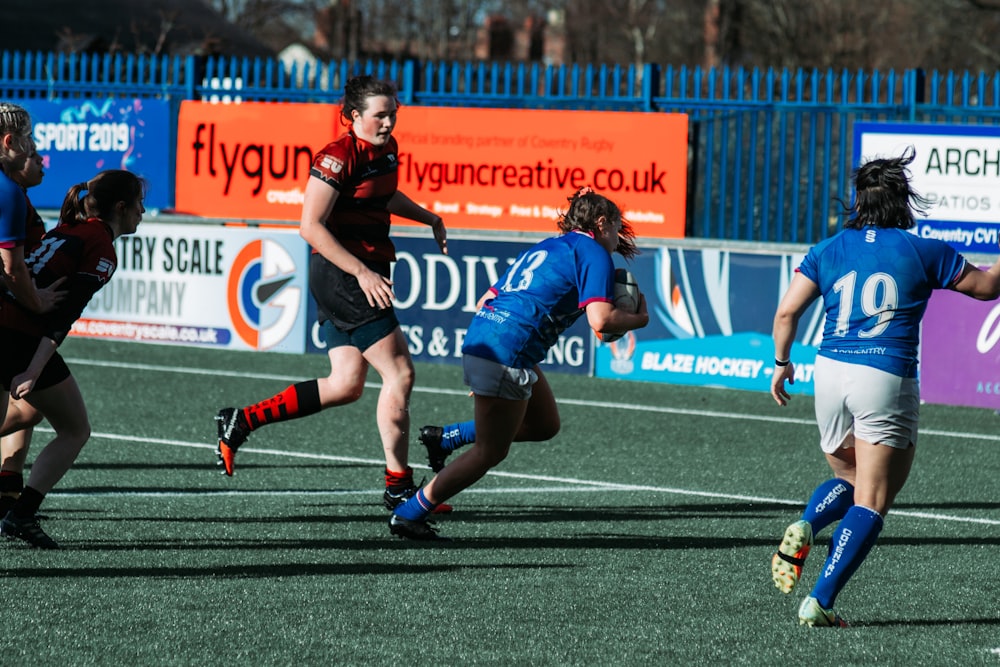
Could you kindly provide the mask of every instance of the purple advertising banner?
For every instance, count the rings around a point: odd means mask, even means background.
[[[921,399],[927,403],[989,408],[1000,411],[1000,303],[977,301],[961,294],[945,290],[935,291],[929,302],[922,326],[920,361]]]

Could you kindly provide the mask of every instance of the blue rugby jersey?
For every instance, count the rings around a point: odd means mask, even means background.
[[[613,302],[614,265],[610,254],[588,234],[573,232],[545,239],[521,254],[491,289],[495,296],[476,313],[465,336],[462,353],[494,361],[515,368],[530,368],[543,360],[549,348],[558,341],[558,336],[579,318],[588,304],[595,301]]]
[[[7,248],[23,245],[25,241],[27,213],[27,199],[23,189],[0,169],[0,244]]]
[[[866,227],[862,229],[846,229],[813,247],[797,270],[818,285],[823,297],[826,316],[820,355],[845,362],[866,365],[903,377],[916,377],[919,325],[933,290],[950,287],[960,276],[966,261],[960,253],[940,240],[920,238],[902,229]]]

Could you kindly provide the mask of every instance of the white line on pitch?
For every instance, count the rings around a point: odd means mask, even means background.
[[[802,506],[803,502],[777,498],[732,494],[648,485],[637,485],[562,477],[501,471],[489,471],[487,475],[495,477],[557,483],[589,488],[593,490],[634,492],[639,491],[719,499]],[[243,447],[241,452],[285,457],[384,466],[384,460],[279,450],[274,450]],[[176,440],[104,433],[93,433],[92,437],[112,440],[204,449],[214,449],[215,445]],[[955,522],[1000,526],[1000,520],[965,517],[921,512],[893,511],[892,515]],[[423,465],[413,464],[416,468],[428,468]],[[490,493],[490,489],[482,489],[481,493]]]
[[[718,419],[731,419],[800,425],[814,425],[815,421],[810,419],[778,417],[752,414],[738,414],[723,412],[597,401],[577,399],[557,398],[557,403],[577,406],[693,416],[701,416]],[[171,367],[148,364],[80,359],[66,359],[73,364],[147,371],[248,379],[257,379],[295,382],[312,378],[297,378],[286,375],[279,375],[217,369],[204,369]],[[1000,435],[921,429],[920,434],[971,440],[983,440],[1000,442]],[[413,392],[458,396],[467,396],[469,391],[415,386]],[[382,386],[378,383],[365,382],[367,388],[377,388]]]
[[[298,490],[291,489],[275,490],[217,490],[207,489],[176,491],[136,491],[125,488],[121,490],[88,491],[78,491],[70,490],[62,491],[54,490],[45,497],[132,497],[155,498],[169,497],[174,498],[210,496],[215,497],[270,497],[279,496],[294,497],[298,496],[311,497],[371,496],[374,492],[372,488],[366,489]],[[469,494],[489,495],[496,494],[547,493],[545,494],[604,492],[612,489],[598,486],[583,488],[560,486],[541,487],[472,488],[461,491],[462,495]]]

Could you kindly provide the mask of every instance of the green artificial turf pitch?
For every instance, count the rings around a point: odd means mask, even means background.
[[[797,397],[782,410],[765,394],[548,375],[560,404],[563,429],[552,442],[515,444],[508,459],[481,482],[454,498],[455,512],[437,521],[451,545],[406,542],[389,536],[381,500],[383,465],[375,424],[376,374],[358,403],[259,430],[239,452],[235,477],[219,475],[214,453],[216,410],[266,398],[292,383],[329,372],[323,356],[250,353],[72,339],[62,347],[88,402],[94,434],[75,465],[44,503],[44,527],[64,549],[39,551],[18,542],[0,543],[3,554],[1,664],[61,665],[477,665],[1000,665],[1000,439],[993,411],[924,405],[921,438],[913,472],[870,557],[838,599],[837,609],[853,626],[844,630],[800,628],[795,612],[822,565],[831,529],[820,534],[798,591],[782,596],[770,581],[769,560],[786,525],[797,517],[810,492],[828,473],[818,448],[810,397]],[[418,364],[411,429],[470,418],[472,407],[457,366]],[[411,437],[415,477],[429,476],[421,446]],[[52,434],[44,423],[34,437],[33,456]]]

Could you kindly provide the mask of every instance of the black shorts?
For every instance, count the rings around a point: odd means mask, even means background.
[[[392,334],[399,325],[393,313],[391,316],[382,318],[360,326],[349,331],[345,331],[338,328],[330,321],[324,322],[321,327],[322,335],[328,349],[348,345],[356,348],[363,353],[370,347],[384,338]]]
[[[310,259],[310,291],[318,306],[320,324],[328,320],[343,331],[350,331],[360,326],[395,314],[392,307],[383,309],[369,305],[367,298],[354,276],[343,271],[315,252]],[[367,267],[385,277],[390,275],[388,262],[370,262],[362,260]]]
[[[0,348],[3,352],[0,356],[0,383],[6,391],[10,391],[13,378],[27,369],[38,347],[40,337],[8,329],[0,328]],[[49,388],[61,382],[70,376],[71,372],[57,350],[45,366],[34,386],[35,391]]]

